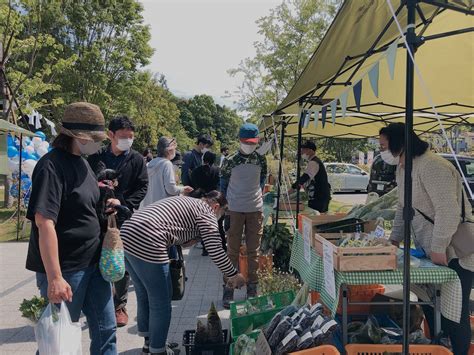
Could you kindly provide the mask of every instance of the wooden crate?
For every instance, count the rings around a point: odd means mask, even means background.
[[[303,213],[298,215],[299,221],[299,231],[302,232],[302,227],[305,222],[305,220],[310,222],[312,226],[312,227],[314,231],[314,227],[318,225],[336,221],[341,219],[347,216],[347,213],[327,214],[323,214],[311,216],[306,215]]]
[[[397,268],[397,259],[396,254],[397,248],[391,245],[389,246],[381,246],[345,248],[334,246],[333,250],[334,254],[334,268],[338,271],[363,271],[386,270],[393,270]],[[313,238],[313,247],[322,258],[323,252],[323,244],[325,240],[327,240],[334,244],[340,239],[340,234],[333,234],[329,235],[326,233],[324,237],[316,233]]]

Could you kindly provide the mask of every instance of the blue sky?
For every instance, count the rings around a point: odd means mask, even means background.
[[[277,6],[282,0],[209,0],[205,1],[197,0],[142,0],[144,7],[144,21],[151,26],[151,46],[156,50],[151,62],[147,68],[153,71],[162,73],[166,76],[169,88],[175,95],[187,97],[199,94],[208,94],[213,96],[218,103],[233,107],[233,98],[222,98],[227,90],[231,92],[237,89],[242,78],[232,78],[227,74],[227,70],[238,66],[241,60],[254,55],[253,42],[259,39],[258,30],[255,21],[259,18],[268,14],[269,10]]]

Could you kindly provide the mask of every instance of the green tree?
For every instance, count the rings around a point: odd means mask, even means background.
[[[301,72],[322,38],[335,12],[335,7],[325,0],[285,0],[282,4],[271,10],[268,15],[259,19],[257,23],[262,40],[255,42],[254,46],[256,51],[255,57],[244,59],[237,68],[229,70],[229,75],[243,75],[243,81],[239,89],[239,109],[250,112],[251,118],[260,119],[262,115],[273,112],[288,93],[296,81]]]
[[[233,110],[225,106],[216,105],[216,113],[214,117],[213,123],[213,127],[215,128],[216,137],[220,144],[228,146],[234,144],[237,140],[237,134],[240,126],[243,122],[242,118]]]

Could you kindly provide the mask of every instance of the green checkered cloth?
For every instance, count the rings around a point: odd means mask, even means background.
[[[309,285],[310,289],[320,292],[322,300],[334,315],[338,306],[339,294],[341,284],[353,285],[376,284],[403,284],[403,271],[399,269],[391,271],[381,271],[339,272],[335,270],[336,299],[334,299],[325,291],[324,282],[324,272],[322,258],[311,248],[311,262],[309,265],[304,256],[304,242],[302,237],[296,233],[293,243],[290,264],[290,266],[298,271],[303,281]],[[441,312],[444,317],[456,322],[460,321],[462,305],[462,295],[461,284],[456,272],[450,268],[439,266],[434,267],[411,268],[410,272],[411,284],[441,284]]]

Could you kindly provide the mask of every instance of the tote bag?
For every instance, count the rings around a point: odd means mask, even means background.
[[[124,277],[125,271],[124,251],[119,229],[117,227],[116,219],[114,215],[110,215],[108,218],[108,228],[103,241],[100,260],[99,263],[99,267],[102,277],[109,282],[116,282],[120,280]]]
[[[177,249],[178,259],[174,259],[170,260],[170,272],[172,283],[172,300],[177,301],[175,300],[180,300],[183,298],[185,291],[185,280],[186,282],[185,270],[184,259],[181,246],[176,246]]]

